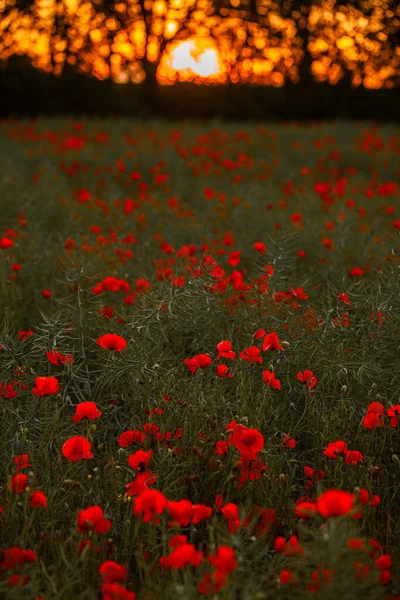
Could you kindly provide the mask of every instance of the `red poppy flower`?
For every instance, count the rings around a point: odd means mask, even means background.
[[[102,600],[136,600],[136,594],[132,591],[127,590],[125,587],[117,583],[105,583],[101,588],[102,596]]]
[[[161,521],[155,516],[161,514],[167,506],[168,499],[158,490],[149,490],[144,491],[138,496],[135,499],[133,510],[133,513],[138,516],[146,523],[151,522],[158,523]]]
[[[282,440],[283,448],[289,447],[287,448],[294,449],[296,446],[296,440],[290,436],[290,433],[287,433]]]
[[[252,429],[248,428],[243,425],[238,425],[233,432],[233,443],[238,451],[245,457],[249,459],[255,458],[257,454],[264,446],[264,436],[256,429]]]
[[[261,254],[266,254],[267,250],[267,249],[266,245],[262,242],[255,242],[253,246],[253,248]]]
[[[304,372],[299,372],[297,375],[297,379],[302,382],[305,383],[308,388],[312,388],[316,386],[317,380],[312,371],[308,370],[304,370]]]
[[[269,370],[267,370],[262,372],[263,379],[265,384],[268,385],[274,389],[279,390],[281,389],[281,384],[280,380],[275,377],[274,373]]]
[[[135,443],[140,444],[144,442],[146,437],[145,433],[139,430],[129,430],[122,433],[118,438],[118,442],[121,447],[125,448]]]
[[[364,416],[363,423],[363,427],[372,430],[379,427],[383,426],[384,424],[383,416],[373,412],[366,412],[368,413]]]
[[[201,521],[206,520],[211,516],[212,512],[212,508],[207,506],[203,504],[194,504],[196,505],[192,505],[192,523],[195,525]]]
[[[252,346],[247,348],[240,352],[240,358],[249,362],[252,363],[259,362],[257,363],[262,364],[262,358],[260,355],[261,349],[256,346]]]
[[[283,346],[282,346],[276,333],[277,332],[273,332],[271,333],[266,335],[263,341],[262,347],[262,351],[277,350],[283,350]]]
[[[17,470],[33,466],[29,462],[29,458],[28,454],[23,454],[17,456],[13,458],[13,461],[15,465]]]
[[[94,531],[98,533],[103,533],[109,531],[111,528],[111,521],[107,519],[104,519],[104,515],[103,511],[99,505],[95,505],[83,510],[79,513],[78,518],[78,524],[77,531],[81,533],[87,533],[90,531]]]
[[[192,503],[188,500],[183,499],[179,501],[168,501],[167,508],[169,514],[173,521],[169,523],[169,526],[174,527],[172,526],[184,527],[188,526],[190,522],[192,514]]]
[[[203,369],[210,365],[213,362],[209,355],[203,353],[195,356],[191,358],[185,358],[184,361],[191,373],[196,373],[199,368]]]
[[[151,460],[152,454],[152,450],[144,451],[140,449],[136,452],[132,454],[128,457],[128,463],[131,468],[136,470],[137,469],[148,466]]]
[[[338,454],[344,454],[347,450],[347,444],[343,441],[340,440],[335,442],[330,442],[327,447],[322,453],[330,459],[337,459]]]
[[[48,508],[46,495],[41,491],[33,491],[31,494],[30,499],[30,503],[31,507],[39,507]]]
[[[375,563],[375,567],[381,570],[385,570],[390,569],[392,565],[392,561],[391,556],[387,554],[382,555],[376,559]]]
[[[99,418],[102,414],[102,412],[98,410],[97,406],[95,402],[82,402],[75,407],[75,413],[72,417],[73,422],[81,422],[85,418],[92,420]]]
[[[38,377],[35,379],[36,387],[31,390],[35,396],[48,396],[58,392],[60,389],[59,383],[57,378],[53,377],[48,377],[42,376],[44,377]]]
[[[61,362],[63,365],[67,364],[71,364],[74,362],[72,356],[59,353],[55,350],[53,349],[52,351],[48,352],[46,352],[46,355],[50,363],[54,364],[55,366],[59,366]]]
[[[232,346],[231,342],[227,340],[224,340],[220,342],[216,345],[217,352],[218,351],[217,359],[218,361],[221,357],[230,359],[234,359],[236,355],[236,353],[232,351]]]
[[[316,511],[316,507],[314,503],[305,501],[307,502],[301,502],[297,504],[296,505],[294,511],[296,516],[300,518],[308,518],[313,517]]]
[[[0,239],[0,248],[2,249],[6,249],[11,247],[14,245],[12,241],[12,240],[6,237],[4,237]]]
[[[162,567],[170,568],[181,569],[187,566],[199,566],[203,559],[203,554],[201,551],[197,551],[193,544],[184,543],[184,544],[177,546],[167,557],[160,557],[159,562]]]
[[[28,480],[28,476],[24,474],[17,474],[12,477],[11,485],[12,491],[18,494],[22,494],[27,486]]]
[[[241,524],[239,518],[239,512],[237,504],[233,503],[228,503],[220,509],[221,512],[227,521],[228,529],[229,533],[236,533],[239,528]]]
[[[300,580],[296,574],[289,570],[282,570],[280,573],[279,580],[280,585],[295,584]]]
[[[12,547],[12,548],[4,550],[2,554],[2,559],[0,563],[0,568],[7,570],[13,570],[18,567],[22,567],[24,564],[33,562],[37,561],[37,556],[35,552],[31,550],[20,549],[19,547]]]
[[[344,516],[353,510],[355,497],[354,494],[344,491],[332,489],[325,492],[317,499],[316,506],[317,511],[323,518],[338,517]]]
[[[126,581],[128,577],[128,571],[127,567],[119,564],[111,560],[107,560],[102,563],[99,568],[99,574],[103,577],[103,582],[108,583],[113,583],[118,582],[122,583]]]
[[[105,349],[115,350],[120,353],[127,345],[126,340],[122,337],[116,334],[105,334],[96,340],[98,345]]]
[[[63,456],[68,460],[73,461],[84,459],[90,459],[94,456],[91,451],[91,445],[89,441],[86,437],[78,436],[74,436],[69,439],[63,444],[62,451]]]
[[[217,366],[216,373],[218,377],[222,378],[229,379],[233,378],[233,374],[229,372],[229,367],[221,364]]]
[[[260,339],[260,338],[265,336],[266,334],[266,332],[262,329],[261,328],[257,330],[256,331],[253,335],[253,338],[256,339]]]
[[[400,422],[400,404],[392,406],[388,409],[387,414],[390,419],[390,426],[392,427],[396,427]]]
[[[208,558],[209,563],[215,567],[220,573],[228,574],[237,569],[237,561],[235,555],[235,550],[228,546],[219,546],[216,551],[215,555],[209,555]]]
[[[350,274],[351,276],[358,277],[362,277],[364,273],[363,269],[362,269],[359,267],[355,267],[351,269]]]
[[[363,455],[358,451],[349,451],[349,450],[345,452],[345,460],[346,464],[350,464],[353,465],[357,464],[363,460]]]

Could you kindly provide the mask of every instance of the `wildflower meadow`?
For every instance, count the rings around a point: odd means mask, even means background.
[[[400,598],[400,127],[363,122],[251,123],[138,121],[111,117],[107,119],[44,118],[0,121],[0,598],[6,600],[304,600],[387,600]]]

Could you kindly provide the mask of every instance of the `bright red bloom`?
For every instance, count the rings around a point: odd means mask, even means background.
[[[259,362],[257,363],[262,364],[262,358],[260,355],[261,349],[255,346],[250,346],[252,347],[246,348],[241,352],[240,353],[240,358],[249,362],[252,363]]]
[[[12,484],[11,482],[12,491],[18,494],[22,494],[24,492],[28,482],[28,476],[24,474],[17,474],[12,477]]]
[[[388,409],[387,414],[390,419],[390,426],[392,427],[396,427],[400,422],[400,404],[393,406]]]
[[[225,365],[221,364],[220,363],[217,367],[216,372],[217,376],[221,378],[229,379],[233,378],[233,374],[229,372],[229,367]]]
[[[350,271],[350,275],[356,277],[362,277],[364,274],[364,270],[359,267],[355,267]]]
[[[297,379],[302,382],[306,384],[308,388],[314,388],[317,382],[317,378],[316,378],[311,370],[304,370],[304,372],[299,372],[297,375]]]
[[[30,503],[31,507],[37,508],[38,507],[48,508],[46,495],[41,491],[33,491],[31,494],[30,499]]]
[[[118,442],[121,447],[125,448],[135,443],[140,444],[144,442],[146,437],[145,433],[139,430],[129,430],[122,433],[118,438]]]
[[[203,504],[196,504],[192,506],[192,524],[196,524],[203,520],[206,520],[211,516],[212,512],[212,508],[209,507]]]
[[[122,337],[116,334],[105,334],[97,339],[96,343],[105,349],[115,350],[120,353],[127,345],[126,340]]]
[[[344,454],[347,450],[347,444],[343,441],[340,440],[335,442],[330,442],[327,447],[322,453],[330,459],[337,459],[338,454]]]
[[[68,460],[73,461],[84,459],[90,459],[94,456],[91,451],[91,445],[89,441],[86,437],[78,436],[74,436],[70,438],[63,444],[62,451],[63,456]]]
[[[391,556],[387,554],[383,554],[376,559],[375,563],[375,567],[381,570],[386,570],[390,569],[392,565],[392,561]]]
[[[13,461],[15,465],[17,470],[33,466],[29,462],[29,458],[28,454],[23,454],[17,456],[13,458]]]
[[[146,523],[151,522],[158,523],[161,521],[155,516],[161,514],[167,506],[168,500],[159,490],[145,490],[140,495],[135,498],[133,513],[141,518]]]
[[[256,429],[252,429],[248,428],[243,425],[238,425],[233,432],[233,443],[238,451],[245,457],[250,460],[256,457],[257,453],[264,447],[264,436]]]
[[[298,582],[299,580],[298,576],[296,574],[289,570],[282,570],[280,573],[279,579],[279,583],[282,585],[290,584],[294,584]]]
[[[31,390],[35,396],[48,396],[58,392],[60,389],[59,383],[57,378],[53,377],[48,377],[42,376],[44,377],[37,377],[35,380],[36,387]]]
[[[260,338],[265,336],[266,334],[266,332],[262,329],[261,328],[257,330],[256,331],[253,335],[253,338],[256,339],[260,339]]]
[[[4,550],[2,554],[2,558],[0,562],[0,569],[9,570],[13,570],[18,567],[22,567],[24,564],[33,562],[37,561],[37,556],[35,552],[31,550],[20,549],[19,547],[12,547],[12,548]]]
[[[353,465],[357,464],[363,460],[363,455],[358,451],[349,451],[349,450],[345,452],[345,460],[346,464],[350,464]]]
[[[217,351],[218,351],[217,359],[218,361],[221,357],[230,359],[234,359],[236,355],[236,354],[232,349],[232,345],[230,341],[226,340],[219,342],[216,346]]]
[[[12,240],[6,237],[4,237],[0,239],[0,248],[2,249],[6,249],[11,247],[14,245],[12,241]]]
[[[75,413],[72,417],[73,422],[81,422],[85,418],[92,420],[99,418],[102,414],[102,412],[98,410],[97,406],[95,402],[82,402],[75,407]]]
[[[174,526],[185,527],[189,525],[191,519],[192,513],[192,503],[188,500],[183,499],[179,501],[168,501],[167,508],[169,514],[173,520],[168,526]]]
[[[317,499],[316,506],[317,511],[323,518],[338,517],[344,516],[353,510],[355,495],[345,491],[335,490],[329,490],[325,492]]]
[[[151,460],[152,454],[152,450],[144,451],[141,449],[136,452],[132,454],[128,457],[128,462],[129,466],[133,469],[137,469],[147,467]]]
[[[104,515],[103,511],[99,505],[95,505],[83,510],[79,513],[78,518],[78,524],[77,531],[81,533],[87,533],[90,531],[94,531],[98,533],[103,533],[109,531],[111,528],[111,521],[107,519],[104,519]]]
[[[136,600],[136,594],[132,591],[127,590],[124,586],[120,585],[117,583],[105,583],[101,588],[102,595],[102,600]]]
[[[290,433],[287,433],[282,440],[283,448],[289,447],[287,448],[294,449],[296,446],[296,440],[290,436]]]
[[[135,496],[139,495],[148,488],[148,486],[152,485],[156,483],[156,474],[146,470],[145,471],[136,473],[136,478],[131,482],[125,485],[126,493],[127,496]]]
[[[111,560],[109,560],[102,563],[99,569],[99,573],[102,577],[105,583],[111,583],[120,582],[122,583],[126,581],[128,577],[128,571],[127,567],[119,564]]]
[[[205,368],[211,364],[213,359],[208,355],[203,353],[195,356],[191,358],[185,358],[184,361],[191,373],[196,373],[199,368]]]
[[[33,331],[29,330],[31,331],[20,331],[19,336],[19,341],[21,341],[25,340],[33,335]]]
[[[227,446],[227,442],[223,441],[224,440],[220,440],[216,442],[215,447],[215,452],[219,455],[224,455],[226,454],[228,449]]]
[[[372,430],[379,427],[383,426],[384,424],[383,416],[378,414],[379,413],[371,412],[366,412],[368,413],[364,416],[363,423],[363,427]]]
[[[297,504],[296,505],[294,511],[295,511],[295,515],[300,518],[309,518],[315,515],[316,510],[316,506],[314,503],[310,502],[301,502]]]
[[[47,359],[48,357],[49,362],[57,366],[61,363],[65,365],[66,363],[71,364],[74,362],[72,356],[58,353],[54,348],[51,352],[46,352]]]
[[[283,346],[282,346],[276,333],[277,332],[273,332],[271,333],[266,335],[263,341],[262,347],[262,351],[275,350],[283,350]]]
[[[267,250],[267,249],[266,245],[262,242],[255,242],[253,246],[253,248],[261,254],[266,254]]]
[[[238,508],[237,504],[232,503],[228,503],[220,509],[222,514],[226,518],[228,526],[228,531],[232,533],[236,533],[239,528],[241,524],[239,519],[239,515]]]
[[[219,546],[216,551],[215,555],[209,555],[208,558],[209,563],[213,565],[220,573],[229,574],[237,568],[237,561],[235,557],[235,553],[234,549],[228,546]]]
[[[160,557],[160,563],[161,567],[180,569],[190,565],[196,567],[200,565],[203,560],[203,554],[201,551],[197,551],[193,544],[184,543],[184,544],[177,546],[167,557]]]
[[[265,384],[268,385],[274,389],[279,390],[281,389],[281,383],[279,379],[275,378],[275,374],[269,370],[266,370],[262,372],[263,378]]]

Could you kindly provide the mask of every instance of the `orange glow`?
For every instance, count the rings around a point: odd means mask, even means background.
[[[334,85],[348,73],[354,86],[376,89],[396,87],[400,82],[400,47],[393,42],[400,32],[400,5],[391,0],[362,0],[363,8],[339,3],[335,0],[318,0],[307,6],[301,7],[291,0],[254,0],[230,0],[222,6],[215,5],[211,0],[144,0],[144,15],[141,0],[117,0],[114,5],[104,4],[104,0],[36,0],[25,10],[15,8],[16,0],[0,0],[0,64],[4,66],[13,55],[26,55],[33,67],[61,76],[65,64],[73,65],[78,72],[100,79],[110,78],[117,83],[142,83],[145,77],[144,59],[157,65],[157,79],[160,84],[169,85],[177,81],[190,81],[197,84],[223,84],[227,82],[275,86],[281,86],[290,81],[296,83],[300,78],[299,69],[306,51],[311,55],[311,72],[316,80]]]
[[[161,74],[164,69],[174,72],[179,72],[182,79],[191,79],[195,75],[204,78],[214,78],[219,76],[223,70],[219,53],[215,45],[211,39],[195,38],[191,38],[187,40],[173,44],[166,57],[162,59],[160,67]]]

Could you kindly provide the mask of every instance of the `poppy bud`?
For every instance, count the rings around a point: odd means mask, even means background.
[[[379,401],[381,400],[381,396],[378,392],[376,395],[376,400]]]
[[[280,342],[281,344],[282,345],[286,347],[289,347],[290,345],[290,343],[288,341],[284,340]]]
[[[400,463],[400,458],[395,454],[393,454],[392,457],[391,456],[393,462]]]
[[[95,433],[97,428],[96,425],[97,424],[92,424],[89,429],[89,433],[92,434],[94,434]]]
[[[347,386],[345,385],[343,385],[341,389],[342,394],[345,394],[347,391]]]

